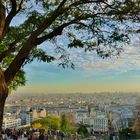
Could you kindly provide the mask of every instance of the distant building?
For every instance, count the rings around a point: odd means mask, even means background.
[[[19,116],[21,119],[21,125],[30,125],[33,120],[33,113],[30,111],[26,112],[21,112]]]
[[[119,105],[118,106],[116,105],[111,107],[109,107],[107,112],[109,112],[110,116],[110,120],[112,120],[112,124],[114,129],[117,131],[122,128],[132,127],[133,122],[135,117],[134,112],[134,106],[126,105],[121,105],[123,106]]]
[[[27,112],[26,117],[26,125],[30,125],[33,120],[33,116],[32,112]]]
[[[4,129],[9,128],[17,128],[21,126],[21,119],[20,118],[8,117],[10,116],[6,117],[5,117],[3,121],[3,128],[6,128]]]
[[[45,109],[41,109],[39,113],[39,117],[41,118],[45,118],[47,115],[46,109],[44,108]]]
[[[20,112],[19,116],[21,119],[21,125],[26,125],[26,117],[27,113],[25,112]]]
[[[39,118],[39,117],[38,113],[36,109],[35,108],[32,112],[33,120],[35,120]]]
[[[83,122],[87,127],[88,125],[88,129],[93,131],[94,133],[98,132],[96,133],[104,133],[108,132],[109,128],[108,123],[108,118],[104,115],[97,115],[97,116],[84,119],[84,122]]]
[[[100,116],[96,116],[92,119],[91,120],[92,127],[94,132],[104,132],[102,133],[107,132],[108,132],[108,118],[104,115],[98,115]]]
[[[59,114],[60,114],[58,110],[53,109],[49,109],[51,110],[48,110],[47,115],[50,116],[59,116]]]
[[[76,111],[75,115],[76,123],[82,123],[84,119],[87,119],[89,115],[88,111],[83,109],[78,109],[80,110]]]
[[[135,117],[133,110],[127,108],[117,107],[119,108],[115,107],[117,108],[111,110],[110,112],[111,116],[112,124],[115,130],[117,131],[122,128],[132,127],[133,122]]]

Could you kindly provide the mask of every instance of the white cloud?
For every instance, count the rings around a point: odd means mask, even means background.
[[[124,51],[122,52],[120,56],[116,57],[109,58],[107,59],[103,59],[98,56],[94,53],[93,52],[85,53],[81,50],[80,49],[78,50],[70,51],[72,61],[74,61],[75,65],[80,68],[84,71],[94,73],[92,72],[107,71],[105,72],[112,70],[118,74],[127,72],[133,70],[140,70],[140,43],[135,43],[135,44],[124,47]]]
[[[95,52],[84,52],[84,50],[80,49],[69,49],[67,50],[73,63],[75,64],[76,70],[81,72],[85,75],[83,76],[88,76],[95,75],[99,73],[103,75],[103,76],[110,75],[113,73],[113,75],[118,75],[126,73],[130,71],[137,70],[137,71],[140,70],[140,43],[138,43],[138,38],[137,41],[133,42],[133,45],[129,45],[125,47],[124,46],[124,51],[118,57],[114,57],[106,59],[103,59],[98,56]],[[39,63],[34,62],[31,69],[36,69],[34,70],[38,71],[38,69],[42,68],[41,72],[44,76],[46,73],[47,77],[49,75],[52,77],[56,77],[57,75],[56,70],[50,71],[49,69],[48,71],[48,66],[51,67],[53,66],[52,70],[53,69],[54,69],[58,63],[54,62],[50,64],[47,65],[43,63],[37,64]],[[50,43],[49,46],[47,43],[47,47],[49,47],[49,55],[50,53],[54,55],[54,45],[53,47]],[[45,45],[44,47],[46,47]],[[44,72],[45,70],[45,74]],[[40,73],[40,70],[39,71]]]

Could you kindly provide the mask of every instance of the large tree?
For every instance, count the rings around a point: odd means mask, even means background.
[[[69,56],[66,52],[67,47],[72,48],[82,48],[86,51],[95,51],[99,56],[103,57],[107,57],[111,55],[117,55],[122,51],[123,42],[128,43],[129,41],[127,34],[127,32],[132,33],[136,33],[140,31],[137,27],[132,29],[132,25],[138,26],[140,19],[140,0],[0,0],[0,68],[0,133],[1,131],[3,116],[3,112],[5,101],[8,95],[8,91],[11,87],[15,88],[18,86],[25,84],[25,74],[23,69],[25,64],[30,63],[36,58],[41,61],[48,62],[55,60],[59,60],[61,66],[66,67],[70,65],[73,67],[73,65],[70,61]],[[44,44],[46,48],[41,48],[43,42],[49,42],[54,45],[52,49],[55,49],[56,54],[49,56],[48,43]],[[59,40],[62,36],[64,41],[64,47],[60,46]],[[21,17],[21,22],[16,23],[17,19],[19,20]]]

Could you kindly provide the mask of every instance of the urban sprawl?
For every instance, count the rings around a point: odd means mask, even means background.
[[[39,119],[44,118],[48,116],[53,116],[60,117],[64,112],[69,120],[76,124],[81,124],[85,125],[90,133],[97,134],[106,134],[110,131],[110,126],[112,127],[114,132],[118,132],[120,130],[125,128],[132,127],[139,111],[138,111],[140,95],[137,93],[102,93],[84,94],[77,93],[73,94],[15,94],[10,96],[6,103],[4,116],[3,127],[5,129],[10,128],[8,129],[14,128],[19,129],[27,126],[31,126],[32,122]]]

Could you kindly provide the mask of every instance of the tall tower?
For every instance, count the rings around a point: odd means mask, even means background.
[[[88,105],[88,114],[90,118],[91,112],[91,107],[92,106]]]
[[[112,113],[110,111],[108,115],[107,114],[108,122],[108,132],[109,134],[113,133],[114,129],[112,123]]]

